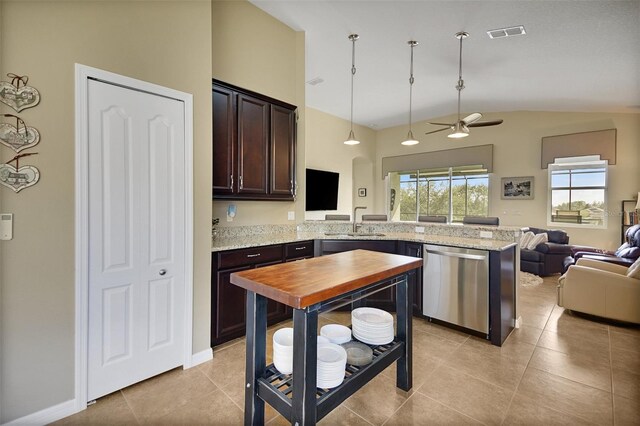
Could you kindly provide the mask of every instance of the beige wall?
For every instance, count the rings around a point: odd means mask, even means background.
[[[487,144],[494,144],[494,171],[490,183],[490,215],[499,216],[502,225],[547,227],[547,210],[548,170],[540,168],[541,148],[541,137],[548,136],[613,128],[617,128],[617,164],[609,167],[608,207],[609,213],[607,229],[585,229],[554,225],[569,232],[571,243],[597,246],[612,249],[620,246],[620,200],[634,198],[640,190],[640,143],[640,114],[569,113],[549,112],[509,112],[484,114],[487,120],[502,118],[505,122],[500,126],[472,129],[469,137],[459,140],[453,140],[446,137],[447,132],[427,136],[423,134],[434,128],[423,121],[414,124],[414,131],[421,143],[412,147],[405,147],[399,144],[406,132],[406,125],[377,131],[376,193],[376,205],[378,209],[384,209],[384,182],[381,178],[381,157]],[[500,200],[500,178],[510,176],[535,176],[535,198],[531,200]],[[455,121],[455,117],[451,116],[434,120],[442,122]]]
[[[109,1],[4,1],[0,4],[0,76],[10,72],[29,75],[29,83],[40,91],[42,99],[39,105],[18,114],[41,132],[41,143],[32,151],[40,154],[24,160],[21,164],[33,164],[41,170],[41,179],[38,184],[17,194],[6,188],[0,188],[1,211],[14,213],[14,240],[0,242],[0,320],[2,328],[1,379],[1,424],[74,398],[74,62],[88,65],[194,94],[194,347],[194,353],[209,348],[210,275],[211,89],[211,22],[210,4],[206,1],[113,2]],[[13,151],[0,146],[0,158],[5,161],[14,155]],[[8,107],[0,106],[1,113],[12,112]]]
[[[357,162],[375,162],[376,136],[374,131],[362,126],[354,125],[354,132],[357,139],[362,142],[358,145],[347,145],[343,143],[349,134],[350,126],[349,121],[341,119],[312,108],[307,108],[306,122],[307,130],[306,167],[310,168],[340,172],[339,184],[338,207],[337,212],[330,213],[352,214],[353,203],[354,199],[352,184],[353,180],[353,160],[357,158]],[[326,212],[321,211],[305,213],[305,219],[324,219]],[[371,187],[371,194],[367,198],[373,199],[375,192]],[[365,213],[373,213],[370,209]],[[365,178],[361,175],[360,180]]]
[[[305,55],[304,33],[295,31],[246,1],[212,1],[212,77],[298,106],[297,151],[297,165],[296,169],[299,195],[304,186],[305,130]],[[232,226],[258,224],[279,224],[300,222],[304,215],[304,204],[300,195],[295,202],[233,201],[213,200],[213,217],[220,218],[220,226]],[[235,204],[238,212],[232,223],[226,221],[228,204]],[[287,214],[290,210],[295,212],[296,222],[288,221]]]

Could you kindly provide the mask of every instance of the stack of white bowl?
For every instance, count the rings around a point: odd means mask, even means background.
[[[287,374],[291,374],[293,370],[293,328],[281,328],[276,331],[273,336],[273,362],[275,367],[280,373]]]
[[[345,349],[338,345],[333,343],[327,343],[323,344],[319,344],[317,348],[317,388],[328,389],[339,386],[344,380],[347,357]]]
[[[293,370],[293,328],[281,328],[276,331],[273,336],[273,361],[274,365],[279,372],[283,374],[291,374]],[[322,336],[317,336],[317,346],[326,345],[331,343],[329,339]],[[344,366],[342,372],[344,375]]]
[[[378,345],[387,344],[393,341],[394,337],[394,323],[392,315],[385,311],[380,309],[363,307],[352,310],[352,329],[353,335],[357,340],[370,345]]]

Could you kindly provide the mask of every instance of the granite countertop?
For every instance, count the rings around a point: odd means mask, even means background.
[[[404,232],[383,232],[383,236],[378,235],[374,236],[350,236],[345,234],[339,235],[329,235],[319,232],[293,232],[289,233],[270,233],[222,238],[218,237],[213,241],[212,252],[287,243],[319,239],[334,240],[394,240],[460,247],[494,251],[502,251],[517,244],[509,241],[488,239],[460,237]]]

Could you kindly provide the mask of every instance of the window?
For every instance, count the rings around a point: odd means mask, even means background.
[[[549,165],[549,202],[548,225],[558,224],[599,228],[606,228],[606,204],[607,162],[589,157],[577,157],[573,158],[557,159],[555,163]]]
[[[488,192],[489,178],[486,170],[475,166],[461,167],[403,172],[393,172],[389,174],[390,201],[389,210],[389,217],[394,221],[417,221],[419,215],[439,215],[446,216],[449,222],[462,222],[463,217],[468,215],[481,216],[488,216]]]

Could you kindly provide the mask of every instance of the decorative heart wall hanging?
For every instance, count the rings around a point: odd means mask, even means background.
[[[10,73],[6,75],[12,79],[11,83],[4,81],[0,81],[0,102],[1,102],[9,106],[18,112],[36,106],[40,100],[40,96],[38,90],[30,86],[26,85],[28,81],[28,76],[20,76]],[[20,87],[21,82],[23,86]]]
[[[10,188],[16,193],[23,189],[34,185],[38,182],[40,175],[39,170],[33,166],[19,166],[19,158],[36,154],[38,153],[25,153],[16,155],[12,160],[4,164],[0,164],[0,184]],[[9,163],[13,162],[17,163],[15,167]]]
[[[30,148],[38,144],[40,140],[40,135],[37,129],[30,126],[26,126],[25,122],[20,118],[11,114],[1,114],[5,117],[12,117],[16,119],[16,127],[8,123],[0,123],[0,143],[1,143],[17,152]]]
[[[38,182],[40,175],[39,170],[33,166],[23,166],[17,169],[13,166],[9,164],[0,164],[0,184],[1,184],[10,188],[17,192],[23,189],[34,185]]]

